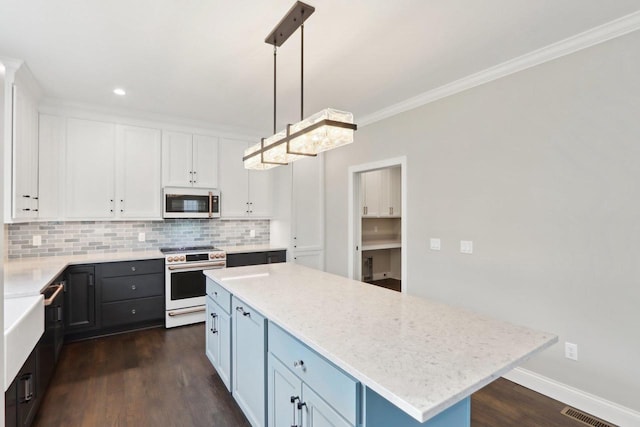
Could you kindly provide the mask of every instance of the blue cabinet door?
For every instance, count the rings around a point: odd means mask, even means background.
[[[212,298],[207,297],[206,314],[206,329],[205,333],[206,349],[206,354],[218,374],[229,391],[231,391],[231,324],[230,315],[225,312]]]
[[[219,363],[215,368],[223,382],[229,391],[231,391],[232,380],[231,373],[232,358],[231,339],[231,316],[228,314],[218,306],[217,326],[219,343]]]
[[[284,427],[301,426],[301,409],[299,410],[297,406],[302,400],[302,381],[287,368],[275,357],[269,353],[268,362],[268,411],[269,427]]]
[[[220,353],[219,335],[216,329],[217,306],[211,298],[207,297],[206,302],[206,329],[205,333],[206,355],[215,369],[219,363]]]
[[[265,373],[266,363],[265,340],[265,318],[259,313],[239,299],[234,296],[232,301],[232,395],[253,427],[265,427]]]
[[[309,387],[304,382],[302,386],[303,390],[302,394],[304,400],[302,409],[303,427],[352,427],[352,425],[341,416],[328,404]]]

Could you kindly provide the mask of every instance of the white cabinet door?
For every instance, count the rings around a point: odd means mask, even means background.
[[[389,212],[390,216],[396,217],[400,217],[402,213],[401,210],[401,167],[394,167],[389,169],[388,170],[388,186],[387,195],[389,207]]]
[[[380,215],[381,189],[381,176],[382,174],[380,170],[363,173],[361,179],[363,183],[362,185],[363,191],[363,216],[368,217],[377,217]]]
[[[311,251],[307,252],[293,252],[293,262],[301,265],[323,271],[324,269],[324,255],[323,251]]]
[[[68,119],[67,125],[66,192],[66,203],[67,207],[66,218],[84,218],[107,219],[114,217],[115,205],[115,134],[115,124],[95,121],[76,119]]]
[[[268,405],[267,411],[268,413],[269,426],[278,427],[288,427],[301,425],[300,412],[297,408],[297,404],[302,401],[302,381],[286,367],[270,352],[268,355],[268,371],[267,375],[268,379],[267,393]]]
[[[159,130],[140,127],[117,125],[117,156],[116,166],[117,186],[116,195],[117,216],[124,218],[149,219],[161,219],[162,198],[161,193],[161,134]]]
[[[200,188],[218,188],[218,139],[214,137],[197,135],[193,135],[193,154],[192,158],[193,166],[193,186]]]
[[[162,154],[163,186],[191,187],[193,184],[193,178],[192,159],[193,155],[192,146],[192,135],[185,133],[169,131],[164,131],[162,135]]]
[[[41,114],[39,120],[39,170],[38,177],[39,181],[38,214],[39,219],[58,220],[64,216],[64,197],[63,193],[64,179],[63,175],[65,160],[64,152],[66,120],[62,117]]]
[[[38,214],[38,115],[37,106],[34,99],[27,90],[20,86],[13,85],[13,142],[12,146],[13,154],[13,210],[12,215],[14,219],[23,219],[36,218]]]
[[[226,218],[248,217],[248,198],[249,176],[248,172],[244,167],[242,159],[247,145],[245,141],[222,139],[219,143],[219,180],[221,195],[221,217]]]
[[[260,171],[250,170],[252,171],[248,171],[249,181],[248,189],[249,191],[248,197],[249,203],[249,216],[257,218],[266,218],[271,216],[273,195],[272,190],[272,170]]]
[[[324,247],[323,224],[323,200],[324,196],[323,187],[323,160],[320,156],[316,158],[309,158],[298,160],[293,164],[292,193],[293,225],[293,251],[320,250]]]

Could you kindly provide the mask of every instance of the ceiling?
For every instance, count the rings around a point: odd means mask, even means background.
[[[273,116],[273,48],[263,40],[293,4],[294,0],[0,0],[0,56],[23,59],[43,88],[47,97],[111,108],[135,110],[254,131],[266,135],[271,133]],[[354,112],[356,120],[393,104],[639,10],[639,0],[347,0],[308,0],[317,10],[305,25],[305,116],[328,106]],[[298,32],[278,50],[278,129],[300,118],[300,44]],[[116,87],[124,88],[128,95],[119,98],[111,92]]]

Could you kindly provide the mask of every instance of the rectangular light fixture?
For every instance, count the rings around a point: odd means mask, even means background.
[[[297,123],[287,126],[287,130],[279,132],[246,150],[243,158],[245,169],[265,170],[279,165],[286,164],[310,156],[314,156],[324,151],[352,143],[354,132],[358,127],[353,122],[353,113],[327,108]]]

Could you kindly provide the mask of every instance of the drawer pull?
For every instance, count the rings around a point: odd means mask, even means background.
[[[236,310],[237,311],[241,312],[243,316],[248,317],[250,317],[251,313],[247,311],[245,311],[243,307],[237,305]]]
[[[134,309],[132,309],[131,312],[134,316],[136,314],[136,310]]]
[[[296,401],[299,401],[299,396],[291,396],[290,398],[290,402],[292,405],[293,412],[292,413],[292,422],[291,427],[299,427],[297,423],[296,422]]]
[[[302,360],[298,360],[300,361],[294,361],[293,365],[295,369],[296,368],[300,368],[304,370],[305,369],[304,365],[304,361]]]
[[[218,333],[216,322],[217,317],[218,317],[216,313],[211,313],[212,321],[212,326],[210,330],[212,334],[214,334]]]
[[[131,289],[134,290],[136,290],[136,285],[134,284],[135,285],[131,285]]]
[[[134,266],[132,266],[131,269],[134,273],[136,271],[136,267]]]
[[[217,297],[218,295],[217,291],[214,291],[214,296]]]

